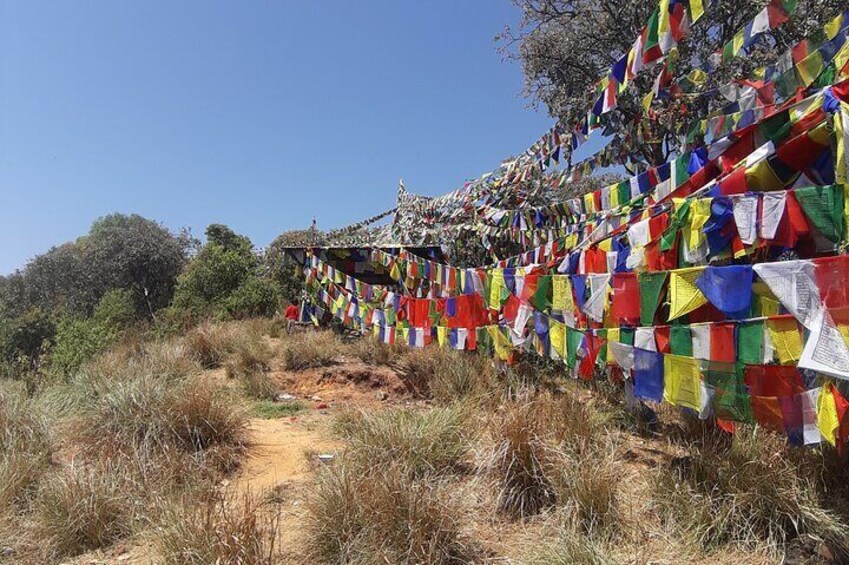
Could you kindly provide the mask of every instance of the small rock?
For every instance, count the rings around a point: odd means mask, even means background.
[[[320,462],[325,463],[332,461],[335,457],[335,455],[333,454],[325,453],[323,454],[319,454],[317,457]]]
[[[375,396],[378,400],[383,401],[387,400],[389,396],[387,392],[379,390],[375,392]]]
[[[316,405],[316,409],[321,410],[328,409],[329,407],[330,406],[326,403],[322,402]]]
[[[15,554],[15,549],[11,547],[7,546],[1,548],[0,551],[0,557],[7,557],[11,556]]]
[[[120,555],[117,559],[117,561],[125,561],[130,559],[131,557],[132,556],[128,553],[127,553]]]
[[[276,396],[275,400],[278,402],[289,402],[294,400],[297,398],[293,395],[288,393],[281,393]]]
[[[311,395],[309,399],[314,402],[321,402],[323,401],[322,398],[317,395]]]

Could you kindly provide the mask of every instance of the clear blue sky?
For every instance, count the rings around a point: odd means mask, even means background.
[[[314,215],[324,230],[353,222],[392,207],[399,177],[411,191],[433,196],[461,186],[464,181],[496,166],[502,158],[524,149],[553,123],[544,110],[534,111],[522,96],[521,66],[501,61],[492,37],[520,14],[509,0],[371,1],[145,2],[0,0],[0,273],[10,272],[41,251],[85,233],[93,220],[110,212],[138,213],[176,230],[187,225],[198,236],[209,222],[225,223],[263,247],[283,230],[308,227]]]

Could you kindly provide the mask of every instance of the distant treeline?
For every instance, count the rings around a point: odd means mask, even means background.
[[[299,266],[285,259],[281,247],[301,237],[297,231],[284,233],[262,252],[257,251],[250,240],[222,224],[213,224],[207,227],[203,244],[188,232],[174,233],[158,223],[136,215],[111,214],[95,221],[85,236],[53,248],[29,261],[22,269],[0,279],[0,377],[40,380],[45,376],[68,376],[95,354],[105,349],[130,328],[166,333],[176,332],[205,318],[230,319],[272,315],[288,302],[296,300],[303,284]]]

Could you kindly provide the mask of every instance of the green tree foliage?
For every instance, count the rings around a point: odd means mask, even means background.
[[[31,260],[23,269],[7,277],[0,287],[0,314],[11,318],[20,316],[35,307],[52,312],[58,311],[77,316],[89,316],[103,296],[113,289],[123,289],[131,292],[136,315],[140,317],[149,315],[170,303],[177,277],[186,262],[189,239],[184,235],[174,235],[161,225],[137,215],[111,214],[95,221],[89,233],[74,242],[55,247]]]
[[[304,288],[304,281],[303,266],[287,249],[297,248],[304,245],[303,241],[321,241],[321,234],[315,230],[292,230],[279,234],[263,253],[263,262],[270,276],[275,280],[279,287],[282,297],[288,302],[293,303],[298,302]]]
[[[3,372],[6,377],[12,377],[22,372],[28,372],[36,369],[42,356],[46,352],[56,333],[56,327],[51,317],[37,306],[20,315],[10,318],[0,318],[0,354],[2,352]]]
[[[179,279],[173,302],[175,309],[189,312],[193,317],[212,316],[221,318],[232,317],[244,317],[273,314],[277,306],[277,293],[271,281],[262,276],[261,264],[249,239],[234,232],[229,228],[220,224],[212,224],[206,230],[207,241]]]

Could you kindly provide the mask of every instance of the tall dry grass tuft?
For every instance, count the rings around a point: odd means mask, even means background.
[[[331,331],[321,331],[319,332],[300,333],[288,336],[282,340],[281,351],[284,367],[290,370],[301,370],[329,366],[334,364],[336,356],[340,353],[343,344]]]
[[[237,564],[268,565],[278,562],[275,545],[279,526],[279,516],[260,507],[260,503],[248,493],[240,497],[230,498],[213,489],[206,489],[199,493],[195,492],[168,503],[161,513],[155,536],[155,542],[162,563],[173,565]]]
[[[190,354],[196,358],[203,368],[209,369],[221,366],[234,349],[235,336],[230,326],[223,324],[218,324],[207,321],[197,326],[186,333],[183,339],[183,343]]]
[[[444,348],[429,348],[410,351],[404,360],[402,375],[409,388],[421,397],[431,397],[438,402],[445,404],[464,400],[473,401],[481,401],[487,397],[497,395],[498,384],[490,360],[483,356],[467,354]]]
[[[350,343],[347,348],[350,354],[367,364],[379,366],[392,366],[401,363],[408,352],[408,348],[398,344],[388,345],[367,336],[365,336]]]
[[[455,408],[435,408],[420,412],[400,409],[382,409],[378,411],[350,411],[342,414],[336,421],[337,430],[348,442],[349,458],[360,460],[365,464],[386,466],[397,465],[407,469],[414,477],[460,470],[464,464],[469,446],[469,439],[463,414]]]
[[[321,563],[404,563],[463,564],[475,561],[476,551],[461,535],[460,526],[464,518],[463,510],[450,500],[438,482],[432,478],[416,479],[401,465],[377,465],[369,467],[361,461],[344,456],[320,472],[308,502],[307,538],[312,559]]]
[[[619,515],[617,464],[620,456],[613,444],[603,435],[601,427],[586,405],[569,394],[556,396],[547,393],[509,403],[496,415],[491,427],[494,443],[484,469],[495,479],[498,486],[498,506],[501,511],[514,518],[527,518],[555,505],[564,509],[575,527],[587,532],[607,529],[618,521]]]
[[[47,424],[43,415],[26,396],[23,386],[15,386],[11,383],[4,383],[0,390],[0,511],[7,510],[10,506],[23,503],[29,500],[39,482],[50,466],[51,448]]]
[[[543,431],[534,403],[521,403],[506,407],[493,424],[492,430],[496,443],[487,465],[490,474],[494,476],[499,487],[498,502],[499,510],[515,518],[522,518],[537,514],[546,508],[553,506],[556,501],[556,496],[549,471],[549,459],[551,454],[543,436]]]
[[[817,474],[814,469],[801,467],[789,455],[783,438],[756,428],[738,430],[730,444],[716,441],[702,443],[691,450],[691,456],[675,459],[670,467],[656,477],[653,500],[669,524],[709,549],[729,542],[752,547],[764,544],[786,550],[787,543],[803,534],[821,540],[841,559],[849,559],[849,540],[846,535],[847,525],[825,507],[817,485]]]
[[[226,390],[206,380],[191,379],[176,385],[160,378],[142,377],[131,380],[111,383],[101,396],[79,411],[71,427],[70,439],[86,451],[104,453],[119,452],[129,449],[158,452],[173,448],[189,453],[199,452],[213,447],[240,450],[245,446],[247,420],[242,410]]]
[[[70,557],[92,550],[106,547],[131,533],[137,508],[133,505],[132,488],[116,469],[105,464],[100,466],[72,465],[46,478],[38,492],[33,519],[34,536],[43,543],[43,551],[52,558]]]

